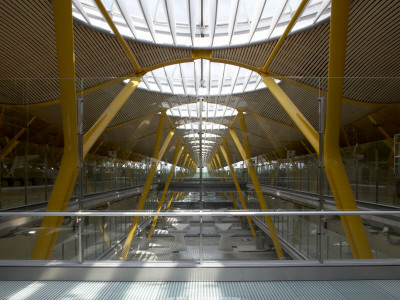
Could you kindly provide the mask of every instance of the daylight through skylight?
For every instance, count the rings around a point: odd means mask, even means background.
[[[138,40],[159,44],[201,48],[222,47],[247,44],[253,42],[259,42],[278,37],[282,34],[299,5],[301,0],[191,0],[102,0],[103,5],[121,34],[126,37]],[[292,31],[296,31],[314,24],[330,16],[330,0],[310,0],[303,10]],[[90,0],[73,0],[73,12],[75,17],[95,27],[110,31],[112,31],[94,1]]]

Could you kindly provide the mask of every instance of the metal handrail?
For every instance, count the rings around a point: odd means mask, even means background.
[[[69,212],[0,212],[0,217],[14,217],[18,216],[23,217],[33,217],[56,216],[71,216],[69,217],[80,216],[82,217],[87,216],[98,217],[107,216],[111,217],[130,216],[134,217],[137,216],[149,217],[156,216],[179,217],[188,216],[246,216],[306,216],[317,215],[315,216],[340,215],[400,215],[400,210],[378,211],[380,210],[362,211],[224,211],[196,211],[162,212],[146,211],[91,211]]]

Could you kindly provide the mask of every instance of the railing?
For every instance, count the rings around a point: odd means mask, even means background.
[[[101,260],[121,261],[121,250],[132,219],[135,215],[141,217],[139,229],[133,240],[127,261],[190,261],[194,262],[209,261],[278,260],[270,238],[265,236],[267,231],[262,225],[265,221],[265,216],[270,216],[286,253],[286,260],[298,259],[302,256],[289,255],[297,250],[305,259],[323,262],[331,260],[347,260],[353,258],[346,238],[340,228],[339,215],[381,216],[400,219],[400,211],[262,211],[229,211],[177,211],[171,212],[137,211],[92,211],[70,212],[0,212],[1,224],[21,218],[31,218],[31,225],[10,232],[4,236],[0,248],[1,260],[29,260],[30,256],[40,224],[41,216],[63,216],[64,220],[51,259],[62,261],[77,261],[81,250],[82,261]],[[400,255],[398,250],[400,239],[396,234],[380,232],[372,227],[367,226],[372,249],[375,259],[399,259]],[[245,218],[250,216],[261,231],[257,229],[257,240],[252,237]],[[148,237],[148,225],[156,215],[159,219],[159,225],[151,238]],[[290,249],[284,246],[286,243],[291,245]],[[198,223],[201,215],[203,222]],[[323,222],[323,226],[319,227],[319,222]],[[202,247],[199,240],[203,239]]]
[[[342,148],[341,151],[344,163],[355,198],[360,201],[386,205],[391,205],[400,206],[400,198],[399,189],[400,181],[396,178],[393,166],[393,152],[391,151],[390,144],[393,148],[393,140],[384,140],[382,141],[362,144],[351,147]],[[256,168],[258,177],[262,184],[282,188],[308,192],[317,194],[319,181],[318,168],[319,168],[317,158],[313,155],[303,155],[288,159],[283,159],[279,161],[266,162],[257,164]],[[325,176],[323,184],[324,188],[323,195],[332,196],[330,188]]]

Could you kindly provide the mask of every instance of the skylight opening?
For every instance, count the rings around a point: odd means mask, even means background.
[[[232,117],[237,115],[238,111],[231,107],[225,105],[210,103],[204,101],[202,104],[202,112],[201,114],[202,118],[215,118]],[[176,117],[186,117],[190,118],[199,119],[200,117],[200,105],[197,101],[196,103],[190,103],[181,105],[167,110],[166,115]]]
[[[218,130],[216,131],[228,129],[227,128],[227,126],[219,124],[208,122],[202,122],[202,131],[213,131]],[[191,130],[195,131],[199,131],[200,125],[200,123],[198,122],[193,122],[195,123],[190,123],[181,125],[176,128],[176,129]]]
[[[202,138],[205,139],[219,139],[222,137],[216,134],[208,133],[207,133],[203,133]],[[197,133],[193,133],[189,134],[183,136],[186,138],[191,139],[197,139],[199,138],[199,134]]]
[[[256,42],[260,42],[280,36],[300,4],[300,0],[281,0],[277,1],[257,0],[215,0],[193,1],[171,0],[167,1],[151,0],[101,0],[120,33],[125,37],[151,43],[196,48],[205,48],[235,46]],[[292,31],[300,30],[330,17],[330,1],[324,0],[310,0],[307,6],[303,10]],[[73,13],[75,17],[91,25],[111,32],[110,28],[94,1],[82,0],[73,0]]]
[[[203,140],[202,139],[202,144],[205,145],[213,145],[217,143],[215,141]],[[194,146],[200,144],[200,141],[198,140],[194,140],[196,141],[190,141],[189,144],[194,145]]]

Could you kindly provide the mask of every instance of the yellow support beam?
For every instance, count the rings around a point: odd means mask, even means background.
[[[96,154],[104,143],[104,141],[100,141],[100,142],[93,152],[90,154],[95,155]]]
[[[91,148],[106,128],[108,124],[112,121],[115,116],[131,95],[140,83],[140,79],[131,79],[119,93],[95,123],[85,134],[83,140],[83,157],[85,157]]]
[[[268,211],[268,209],[264,196],[251,160],[251,156],[248,156],[247,153],[251,155],[249,145],[245,145],[246,151],[241,144],[240,141],[235,132],[231,127],[229,130],[233,140],[237,147],[241,155],[243,160],[246,165],[251,179],[253,183],[254,188],[262,210],[264,211]],[[272,240],[276,250],[279,259],[284,259],[284,254],[280,244],[279,239],[276,233],[275,227],[272,220],[270,216],[265,216],[265,220]],[[241,126],[242,132],[246,134],[247,128],[242,117]],[[244,134],[242,138],[246,141],[246,135]],[[241,120],[239,116],[239,121]]]
[[[172,192],[169,200],[166,207],[166,211],[169,211],[170,208],[174,197],[176,193],[175,201],[177,199],[180,194],[181,193]],[[163,219],[164,222],[166,220],[166,216],[164,216]]]
[[[247,205],[244,199],[240,185],[235,173],[235,172],[232,166],[232,160],[226,139],[224,136],[223,141],[224,141],[224,145],[225,146],[221,145],[220,146],[221,151],[230,170],[238,195],[239,198],[242,206],[245,211],[247,211]],[[253,223],[250,216],[246,216],[246,218],[253,236],[255,238],[257,237],[256,232],[254,228]]]
[[[100,228],[100,230],[103,235],[104,240],[107,246],[110,247],[111,247],[111,242],[109,237],[105,229],[104,224],[103,217],[99,217],[98,219],[98,223]]]
[[[101,0],[95,0],[95,2],[100,10],[105,19],[117,38],[120,44],[124,50],[134,66],[136,70],[136,73],[140,73],[143,71],[142,69],[137,62],[136,58],[135,57],[130,48],[121,35],[118,30],[108,13]]]
[[[153,159],[151,163],[151,167],[147,176],[142,193],[137,206],[136,210],[138,211],[143,210],[151,185],[159,163],[164,153],[167,146],[163,146],[169,143],[170,139],[166,138],[164,145],[160,148],[161,145],[162,135],[166,117],[166,113],[165,111],[161,113],[159,122],[158,127],[156,139],[154,147],[153,155]],[[140,218],[139,216],[134,217],[132,222],[122,250],[121,257],[122,260],[126,260],[129,252],[130,246]]]
[[[227,175],[224,169],[221,158],[217,150],[215,153],[214,158],[215,156],[215,162],[217,162],[220,169],[220,174],[223,181],[228,182],[229,180]],[[224,193],[226,199],[229,199],[229,197],[230,196],[231,199],[235,209],[238,210],[238,207],[236,203],[235,198],[232,192],[229,192],[229,195],[228,197],[227,193]],[[241,222],[241,218],[239,215],[239,219]]]
[[[313,127],[303,115],[300,111],[282,89],[274,80],[273,78],[269,77],[264,77],[263,80],[265,84],[278,101],[288,114],[300,130],[310,143],[318,155],[319,149],[319,139],[317,131]]]
[[[271,176],[270,185],[273,186],[275,182],[275,178],[278,173],[281,162],[280,158],[274,165],[273,168],[273,172]]]
[[[178,182],[182,181],[183,177],[183,171],[185,168],[188,161],[188,159],[190,156],[189,152],[186,150],[184,155],[182,159],[181,165],[181,169],[176,178],[177,183]],[[180,193],[172,192],[171,196],[168,202],[166,209],[166,211],[169,211],[170,208],[172,203],[174,200],[176,201],[183,193],[179,192]],[[165,215],[163,218],[164,222],[166,219]],[[175,193],[176,195],[175,199],[174,198],[174,197]]]
[[[302,140],[300,140],[301,143],[309,154],[313,157],[315,157],[315,155],[309,148],[306,143]]]
[[[391,137],[383,127],[370,115],[369,114],[368,118],[372,124],[376,127],[385,138],[386,140],[383,141],[387,147],[391,150],[388,159],[388,164],[391,164],[391,162],[393,158],[394,145],[393,141],[393,137]]]
[[[78,140],[76,91],[74,46],[73,33],[72,0],[53,0],[53,8],[55,29],[59,79],[64,137],[64,153],[60,169],[47,206],[46,211],[65,211],[67,207],[78,173]],[[44,217],[42,221],[31,257],[31,259],[42,260],[46,260],[50,259],[56,241],[63,217]]]
[[[261,72],[266,73],[268,70],[268,68],[284,41],[287,36],[296,22],[301,13],[306,5],[308,1],[309,0],[303,0],[298,7],[295,13],[292,17],[290,21],[285,30],[276,44],[273,50],[267,60],[267,61],[261,70]]]
[[[8,141],[7,145],[1,150],[0,155],[0,161],[4,159],[18,144],[19,143],[18,139],[24,134],[29,126],[33,123],[36,118],[34,115],[28,122],[27,121],[26,127],[23,128],[19,130],[19,131],[12,139]],[[3,110],[5,107],[6,106],[3,106]]]
[[[325,170],[338,210],[358,210],[352,190],[341,158],[339,145],[340,125],[342,105],[342,98],[347,40],[348,25],[350,1],[336,0],[332,0],[331,7],[331,16],[328,79],[327,105],[326,116],[326,128],[324,142],[324,162]],[[343,216],[342,214],[341,218],[354,258],[365,259],[372,259],[373,257],[367,236],[360,216]]]
[[[175,168],[184,149],[184,146],[181,146],[182,138],[179,138],[177,142],[174,154],[171,168],[167,179],[161,196],[159,200],[158,205],[157,212],[160,212],[165,198],[167,194],[170,182],[171,182],[174,172]],[[152,224],[147,238],[151,238],[152,235],[157,223],[158,217],[159,216],[155,216],[152,222]]]

